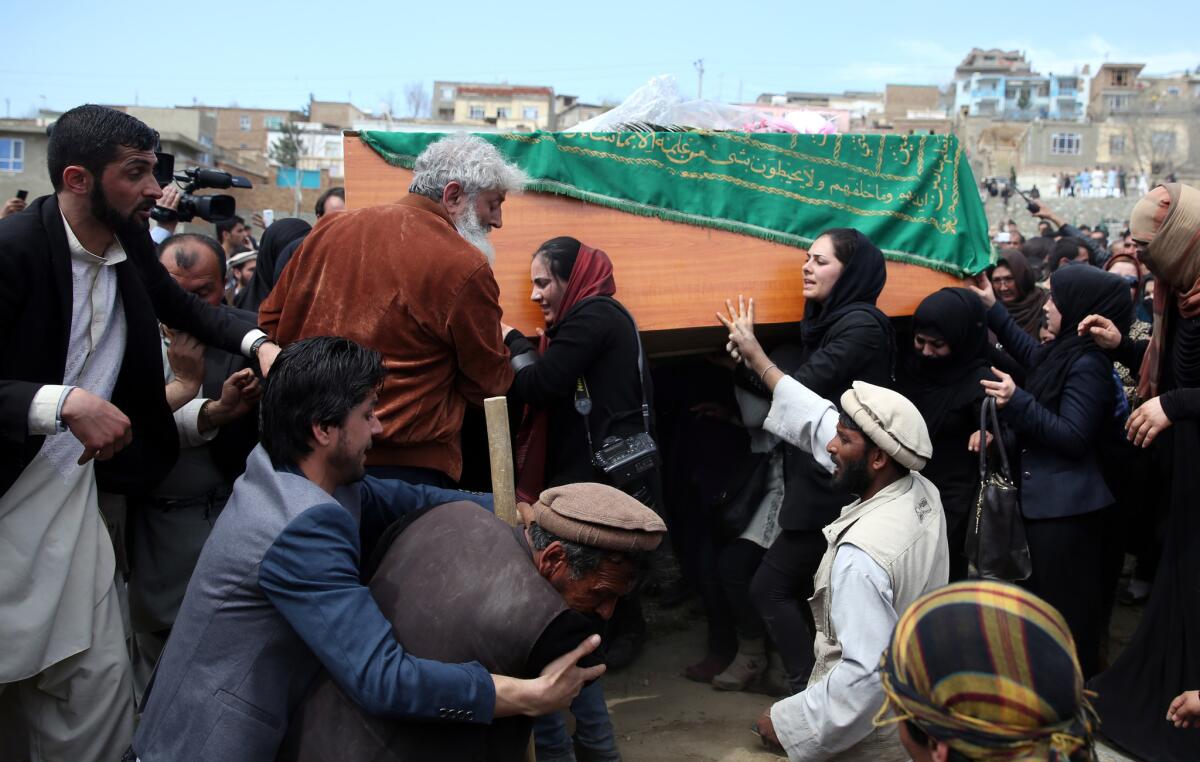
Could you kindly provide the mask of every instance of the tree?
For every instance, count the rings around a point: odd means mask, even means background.
[[[1017,104],[1018,109],[1022,111],[1026,110],[1030,107],[1031,101],[1031,96],[1029,88],[1022,88],[1019,93]]]
[[[293,215],[298,215],[301,204],[301,177],[300,162],[304,149],[299,126],[290,120],[281,127],[281,135],[269,146],[268,157],[282,168],[290,168],[293,173],[294,204]]]
[[[405,88],[405,98],[410,118],[416,118],[424,115],[427,113],[430,103],[429,95],[424,86],[423,82],[417,81],[408,83]]]

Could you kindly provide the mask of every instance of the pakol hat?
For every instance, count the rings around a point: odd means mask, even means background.
[[[564,540],[586,546],[621,552],[650,551],[657,547],[666,531],[666,526],[655,512],[627,494],[607,485],[595,483],[578,483],[550,488],[542,492],[538,500],[529,506],[521,505],[523,515],[549,532]]]
[[[842,409],[873,443],[902,465],[914,471],[920,471],[932,454],[932,447],[926,423],[915,405],[904,396],[892,390],[856,380],[840,399]]]
[[[230,257],[227,263],[229,267],[235,267],[243,264],[251,260],[257,259],[258,254],[258,250],[249,250]]]

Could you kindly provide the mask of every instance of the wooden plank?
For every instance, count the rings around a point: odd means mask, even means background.
[[[491,480],[494,503],[495,515],[511,526],[516,526],[521,520],[517,512],[515,492],[515,473],[512,452],[507,400],[504,396],[485,398],[484,403],[490,460]]]
[[[804,302],[801,270],[804,258],[802,249],[725,231],[682,224],[622,212],[551,194],[527,193],[510,196],[503,207],[503,226],[492,234],[497,253],[495,271],[506,321],[528,334],[543,324],[540,310],[530,302],[529,261],[541,242],[566,234],[605,251],[613,260],[619,299],[634,313],[643,332],[717,326],[714,314],[727,298],[742,294],[755,296],[757,319],[763,323],[790,323],[802,319]],[[405,195],[412,171],[391,166],[354,135],[345,138],[346,201],[351,209],[392,202]],[[961,283],[951,275],[909,264],[889,262],[887,284],[878,305],[891,316],[909,315],[926,295],[942,287]]]

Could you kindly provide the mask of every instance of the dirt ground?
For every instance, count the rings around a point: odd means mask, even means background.
[[[683,669],[703,657],[705,644],[704,621],[694,600],[675,609],[659,610],[651,603],[646,612],[652,635],[634,665],[604,677],[605,692],[623,758],[628,762],[704,761],[709,762],[749,762],[781,758],[763,749],[749,729],[752,721],[774,701],[769,696],[753,693],[726,693],[683,679]],[[1136,625],[1141,609],[1117,605],[1110,633],[1113,654],[1127,643]],[[1127,762],[1129,758],[1101,746],[1101,762]]]

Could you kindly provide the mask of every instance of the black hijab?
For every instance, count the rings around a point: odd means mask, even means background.
[[[925,298],[914,313],[912,325],[913,331],[938,337],[946,342],[951,352],[946,358],[927,358],[912,349],[908,351],[899,390],[916,405],[925,421],[931,436],[935,436],[949,413],[981,399],[985,395],[979,380],[992,377],[987,359],[988,335],[985,309],[982,302],[974,293],[962,288],[943,288]]]
[[[855,240],[853,249],[828,298],[820,303],[811,300],[806,302],[801,326],[801,340],[809,352],[817,350],[830,327],[847,314],[860,310],[868,313],[879,322],[886,335],[891,336],[892,330],[890,320],[874,306],[886,283],[886,264],[881,250],[866,236],[854,229]]]
[[[235,306],[257,313],[260,305],[266,299],[276,282],[276,266],[278,257],[288,244],[308,234],[312,227],[306,222],[297,218],[286,218],[275,221],[263,234],[258,252],[256,269],[252,280],[235,299]]]
[[[1033,367],[1029,375],[1026,388],[1042,405],[1052,410],[1057,410],[1069,369],[1075,361],[1089,351],[1102,352],[1090,336],[1078,336],[1077,329],[1079,322],[1089,314],[1099,314],[1109,318],[1123,335],[1127,333],[1131,318],[1129,287],[1121,277],[1087,265],[1064,266],[1051,276],[1051,297],[1062,316],[1061,326],[1057,338],[1038,349],[1033,358]]]

